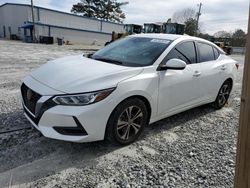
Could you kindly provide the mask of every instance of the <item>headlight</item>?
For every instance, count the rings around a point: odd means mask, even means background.
[[[67,95],[57,96],[53,98],[53,101],[57,104],[62,105],[66,105],[79,106],[86,105],[98,102],[104,99],[113,92],[115,88],[110,88],[112,89],[107,89],[105,90],[88,93],[79,94],[71,95]]]

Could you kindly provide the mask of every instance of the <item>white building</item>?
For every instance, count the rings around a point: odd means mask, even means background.
[[[35,31],[37,39],[41,36],[52,37],[54,38],[54,42],[56,42],[56,38],[62,38],[66,41],[70,41],[70,43],[99,44],[103,44],[106,42],[111,40],[111,35],[112,31],[119,32],[124,32],[124,28],[123,24],[119,24],[100,20],[99,19],[89,18],[68,13],[36,6],[34,6],[35,27]],[[26,4],[4,3],[6,4],[0,5],[0,37],[5,38],[17,37],[24,40],[31,37],[33,32],[32,15],[31,6]]]

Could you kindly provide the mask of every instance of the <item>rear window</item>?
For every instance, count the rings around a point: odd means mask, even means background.
[[[215,60],[215,57],[213,47],[207,44],[198,42],[198,46],[200,57],[200,62],[204,62],[211,61]]]

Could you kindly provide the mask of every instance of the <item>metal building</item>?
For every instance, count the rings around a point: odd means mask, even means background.
[[[114,23],[97,19],[80,16],[73,14],[45,8],[36,6],[34,6],[35,24],[35,30],[36,38],[38,39],[42,37],[53,37],[54,41],[58,38],[62,38],[66,41],[70,41],[70,43],[99,44],[103,44],[106,42],[111,40],[111,35],[112,31],[119,32],[123,32],[124,28],[123,24]],[[33,30],[31,6],[26,4],[4,3],[6,4],[0,5],[0,37],[5,38],[18,38],[27,41],[31,40]]]

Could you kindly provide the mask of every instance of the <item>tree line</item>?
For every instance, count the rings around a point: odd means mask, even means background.
[[[209,40],[213,42],[218,41],[226,42],[230,44],[229,45],[237,47],[245,47],[246,43],[246,38],[247,34],[241,29],[236,29],[234,32],[220,31],[217,32],[213,35],[206,34],[200,33],[198,36],[207,40]]]
[[[185,34],[192,36],[197,36],[211,41],[220,40],[228,40],[225,42],[231,42],[235,46],[245,46],[246,40],[246,34],[242,29],[238,29],[233,32],[221,31],[216,32],[214,35],[204,34],[201,31],[201,25],[197,21],[197,14],[195,10],[190,8],[184,8],[184,9],[177,11],[172,15],[171,22],[181,23],[185,25]],[[128,2],[119,2],[116,0],[79,0],[81,1],[73,5],[71,12],[80,15],[92,18],[119,23],[123,23],[124,19],[126,18],[125,14],[122,10],[122,7],[128,4]]]
[[[73,5],[71,12],[76,14],[92,18],[95,18],[103,20],[108,21],[119,23],[123,23],[123,22],[125,18],[125,13],[122,11],[121,7],[128,4],[128,2],[119,2],[116,0],[82,0],[78,3]]]
[[[197,36],[213,42],[217,41],[224,42],[228,43],[233,46],[244,47],[246,43],[246,33],[241,29],[237,29],[233,32],[224,31],[224,30],[214,33],[214,35],[205,34],[201,32],[201,24],[198,24],[197,19],[197,14],[194,9],[186,8],[185,9],[178,11],[173,14],[172,19],[175,22],[181,23],[185,24],[185,33],[192,36]]]

